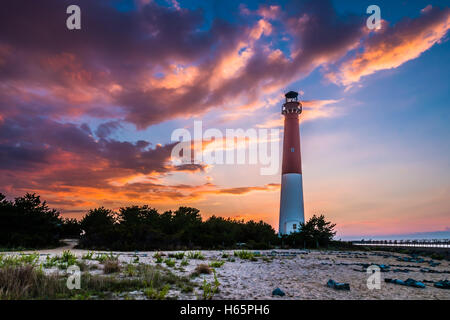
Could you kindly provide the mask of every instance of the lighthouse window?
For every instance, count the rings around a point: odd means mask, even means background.
[[[294,148],[291,148],[291,152],[293,153],[294,152]]]
[[[293,224],[293,229],[296,230],[297,228],[297,224]]]

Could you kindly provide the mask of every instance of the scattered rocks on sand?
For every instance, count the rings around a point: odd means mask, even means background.
[[[391,270],[395,273],[408,273],[412,270],[406,269],[402,269],[398,268],[393,270]]]
[[[385,278],[385,282],[390,283],[396,284],[413,287],[420,288],[424,288],[426,287],[425,284],[419,281],[417,281],[411,278],[409,278],[405,281],[398,279],[393,279]]]
[[[280,289],[281,288],[277,288],[273,290],[272,293],[273,296],[285,296],[285,292]]]
[[[327,286],[333,288],[337,290],[344,290],[349,291],[350,289],[350,285],[347,283],[339,283],[333,280],[334,279],[329,279],[327,283]]]
[[[450,281],[448,280],[441,280],[443,281],[439,281],[434,283],[434,287],[442,289],[450,289]]]

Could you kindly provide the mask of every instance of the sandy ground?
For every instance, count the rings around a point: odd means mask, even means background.
[[[219,260],[226,260],[225,264],[216,270],[220,286],[220,291],[213,299],[375,299],[379,300],[384,299],[450,299],[450,290],[434,288],[432,283],[427,283],[424,289],[403,286],[384,282],[384,278],[388,278],[405,280],[411,278],[420,281],[426,280],[433,281],[448,279],[450,272],[449,261],[441,261],[439,266],[431,267],[428,262],[411,262],[397,261],[398,258],[411,256],[401,254],[378,251],[372,252],[315,251],[293,250],[279,250],[253,251],[261,254],[257,261],[244,260],[233,256],[234,250],[223,251],[201,251],[206,259],[200,260],[190,259],[188,267],[179,268],[181,260],[177,260],[176,268],[172,268],[174,273],[181,275],[190,275],[198,264]],[[363,270],[362,264],[383,264],[392,266],[390,272],[381,272],[381,288],[370,290],[366,287],[369,274],[355,270]],[[154,252],[114,252],[122,263],[131,263],[135,256],[139,256],[139,263],[155,264]],[[44,261],[47,255],[61,254],[65,250],[69,249],[80,258],[89,251],[73,249],[74,244],[70,242],[68,246],[50,250],[40,250],[40,261]],[[333,279],[338,282],[346,282],[350,284],[351,291],[339,291],[326,286],[328,279]],[[183,299],[195,299],[202,293],[197,287],[194,293],[185,294],[178,292],[170,292],[170,295]],[[202,284],[204,278],[209,282],[213,282],[213,275],[202,275],[192,280],[198,284]],[[272,291],[278,287],[286,293],[285,297],[272,296]],[[421,272],[421,267],[445,273],[431,273]],[[228,253],[234,262],[222,258],[222,253]],[[410,273],[398,272],[393,272],[392,269],[408,269]],[[98,274],[103,273],[99,264],[99,270],[89,271]],[[46,272],[59,272],[56,270],[46,270]],[[137,298],[141,297],[139,292],[135,292]],[[88,263],[98,263],[96,260]],[[423,258],[427,261],[432,259]],[[161,251],[166,254],[170,252]]]

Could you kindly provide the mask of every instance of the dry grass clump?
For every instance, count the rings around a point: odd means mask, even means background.
[[[192,272],[192,276],[197,276],[201,274],[211,274],[212,272],[212,268],[207,264],[200,264],[198,265],[197,265],[193,273]]]
[[[121,268],[119,261],[115,259],[107,259],[109,260],[105,260],[103,264],[104,266],[103,271],[105,274],[109,274],[113,273],[120,272]]]
[[[45,275],[42,271],[36,270],[33,266],[29,265],[28,266],[10,267],[0,268],[0,300],[6,300],[29,299],[38,297],[40,298],[55,297],[60,294],[67,294],[68,289],[67,288],[64,281],[61,281],[57,276]]]

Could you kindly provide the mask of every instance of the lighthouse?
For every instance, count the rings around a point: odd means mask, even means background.
[[[304,223],[304,209],[301,162],[300,142],[299,121],[299,116],[302,111],[302,106],[298,99],[298,92],[291,91],[285,94],[285,102],[282,106],[281,112],[284,116],[284,129],[281,188],[279,223],[279,234],[288,234],[299,230],[300,223]]]

